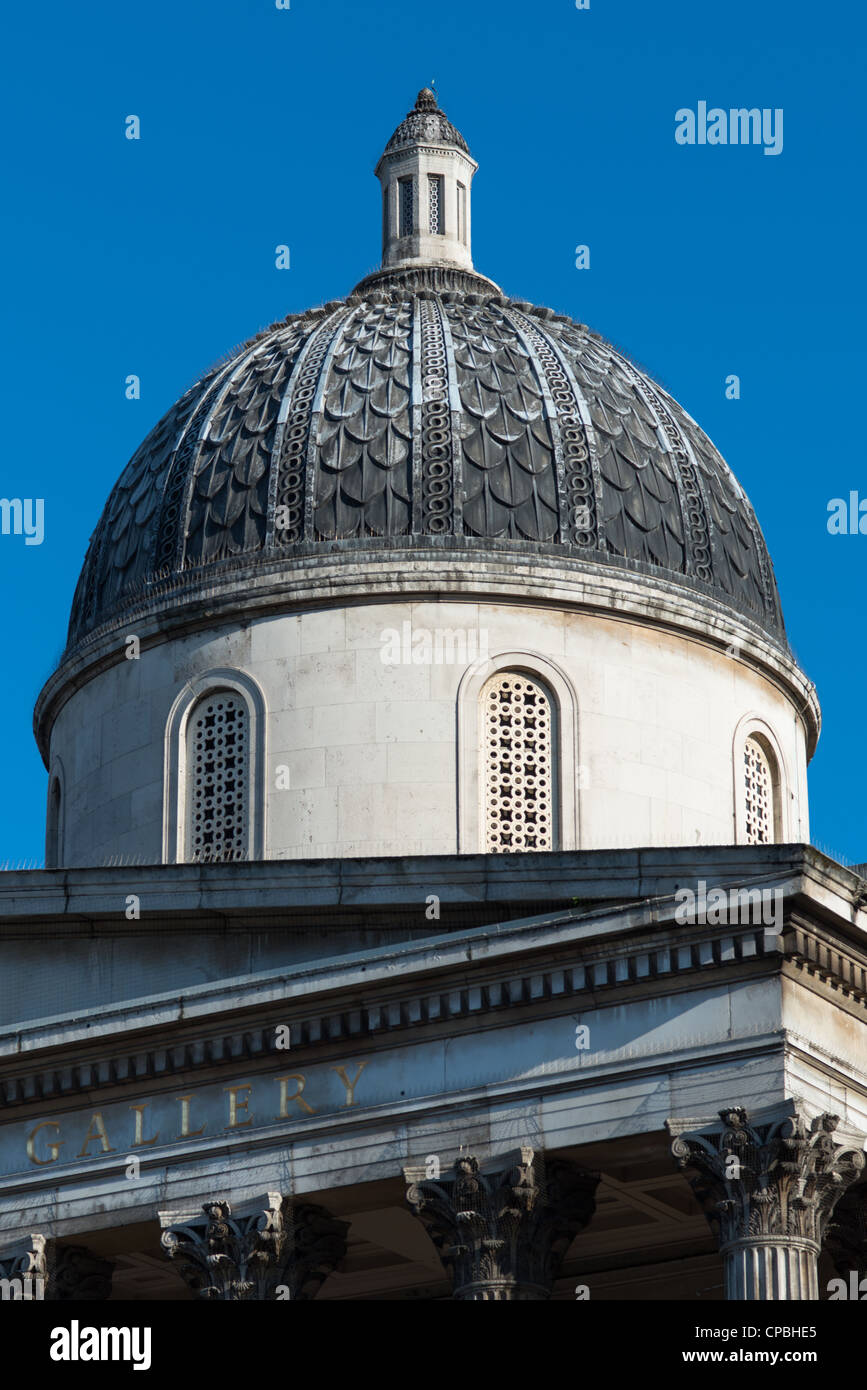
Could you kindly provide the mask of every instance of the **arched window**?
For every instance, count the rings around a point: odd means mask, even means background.
[[[250,720],[246,702],[241,694],[231,689],[210,692],[196,703],[190,713],[187,729],[186,859],[190,862],[227,862],[249,858],[250,772]]]
[[[488,853],[558,849],[556,798],[559,778],[556,762],[556,706],[546,686],[523,671],[503,670],[490,677],[481,690],[481,815],[484,851]]]
[[[62,789],[59,777],[55,774],[51,779],[49,789],[46,832],[46,868],[55,868],[60,866],[62,853],[61,833],[62,821]]]
[[[775,842],[777,825],[779,818],[779,776],[774,755],[759,736],[751,734],[743,744],[743,784],[745,841],[749,844],[771,844]]]
[[[266,856],[266,704],[258,683],[243,670],[225,667],[203,671],[186,682],[173,701],[166,720],[163,815],[163,863],[232,861],[240,859],[261,860]]]

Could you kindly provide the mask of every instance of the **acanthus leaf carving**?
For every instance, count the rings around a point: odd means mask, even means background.
[[[408,1204],[426,1228],[453,1283],[453,1298],[465,1301],[526,1301],[547,1299],[567,1248],[593,1214],[599,1175],[562,1160],[544,1160],[542,1154],[526,1146],[484,1168],[474,1155],[459,1155],[452,1172],[437,1179],[426,1178],[424,1168],[405,1167]]]
[[[851,1143],[836,1143],[834,1137],[840,1117],[826,1112],[809,1121],[799,1110],[782,1118],[753,1123],[743,1107],[731,1107],[719,1112],[723,1128],[679,1133],[671,1146],[679,1167],[696,1172],[690,1183],[724,1249],[740,1241],[796,1239],[821,1248],[824,1231],[838,1199],[864,1168],[864,1151]]]
[[[175,1222],[171,1213],[161,1213],[163,1250],[177,1265],[187,1284],[202,1298],[223,1301],[269,1301],[285,1298],[309,1302],[345,1254],[347,1223],[335,1220],[324,1208],[269,1192],[263,1200],[235,1211],[225,1199],[203,1203],[204,1218]]]

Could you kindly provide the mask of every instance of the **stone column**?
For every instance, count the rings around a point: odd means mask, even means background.
[[[324,1208],[293,1200],[278,1193],[267,1193],[262,1198],[233,1209],[228,1201],[220,1200],[202,1204],[203,1215],[185,1221],[177,1212],[160,1212],[162,1246],[190,1287],[203,1298],[230,1301],[311,1300],[345,1254],[348,1223],[333,1219]]]
[[[817,1264],[825,1228],[838,1200],[864,1167],[863,1140],[850,1136],[834,1141],[839,1117],[825,1113],[810,1121],[792,1101],[750,1119],[745,1109],[735,1107],[719,1112],[721,1124],[697,1129],[695,1121],[667,1121],[674,1140],[671,1148],[680,1168],[696,1171],[690,1182],[718,1238],[724,1261],[727,1300],[815,1300],[819,1298]]]
[[[473,1156],[459,1156],[449,1176],[428,1179],[425,1165],[404,1167],[409,1205],[425,1226],[453,1283],[453,1299],[467,1301],[527,1301],[548,1299],[563,1258],[576,1234],[587,1224],[595,1209],[595,1190],[601,1175],[587,1172],[564,1160],[546,1160],[530,1148],[522,1148],[483,1165]]]

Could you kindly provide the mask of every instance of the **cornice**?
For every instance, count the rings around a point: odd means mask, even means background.
[[[176,926],[193,931],[248,927],[276,917],[288,927],[314,913],[329,924],[354,923],[354,915],[422,909],[432,882],[437,882],[442,910],[469,913],[484,906],[514,920],[523,903],[528,915],[577,903],[583,911],[590,904],[662,897],[698,878],[717,884],[796,884],[814,915],[861,941],[867,928],[864,879],[807,844],[730,845],[486,854],[461,854],[253,861],[228,864],[169,864],[99,866],[45,870],[11,870],[0,873],[0,940],[18,932],[51,932],[143,934]],[[149,909],[138,922],[127,922],[122,909],[132,882]]]
[[[867,948],[858,949],[849,943],[842,945],[827,932],[795,913],[787,926],[785,958],[788,966],[787,974],[803,986],[812,989],[826,999],[833,998],[835,1003],[862,1019],[867,1008]]]
[[[422,1029],[430,1036],[498,1026],[504,1015],[521,1008],[548,1017],[575,1003],[587,1009],[696,988],[696,978],[731,983],[747,975],[775,973],[813,959],[863,1019],[867,1014],[867,952],[832,946],[806,924],[786,928],[782,947],[760,927],[685,927],[673,925],[673,898],[586,913],[559,913],[357,954],[348,958],[246,977],[82,1012],[75,1020],[49,1020],[0,1033],[0,1108],[10,1110],[108,1087],[134,1085],[212,1070],[287,1058],[274,1039],[277,1024],[289,1024],[292,1063],[336,1049],[382,1047]],[[66,1060],[77,1050],[84,1060]]]
[[[478,169],[478,164],[468,151],[449,143],[430,140],[422,142],[408,140],[383,152],[374,169],[375,176],[379,178],[382,168],[387,165],[395,166],[399,169],[405,165],[409,167],[414,165],[419,155],[451,159],[464,163],[474,174]]]

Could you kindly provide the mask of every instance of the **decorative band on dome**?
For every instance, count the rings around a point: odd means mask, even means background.
[[[421,487],[422,531],[426,534],[440,535],[452,533],[454,524],[452,460],[454,456],[446,340],[443,319],[434,299],[424,299],[419,302],[421,342]]]
[[[584,549],[601,549],[604,544],[600,536],[596,495],[588,439],[576,396],[564,367],[547,338],[523,313],[513,310],[505,313],[521,326],[532,343],[542,365],[556,411],[555,415],[563,459],[560,539]]]
[[[323,362],[347,315],[346,309],[321,323],[310,336],[289,386],[289,403],[285,426],[272,462],[272,485],[269,492],[273,499],[273,510],[269,518],[271,525],[269,550],[296,544],[304,538],[307,458],[313,403]]]

